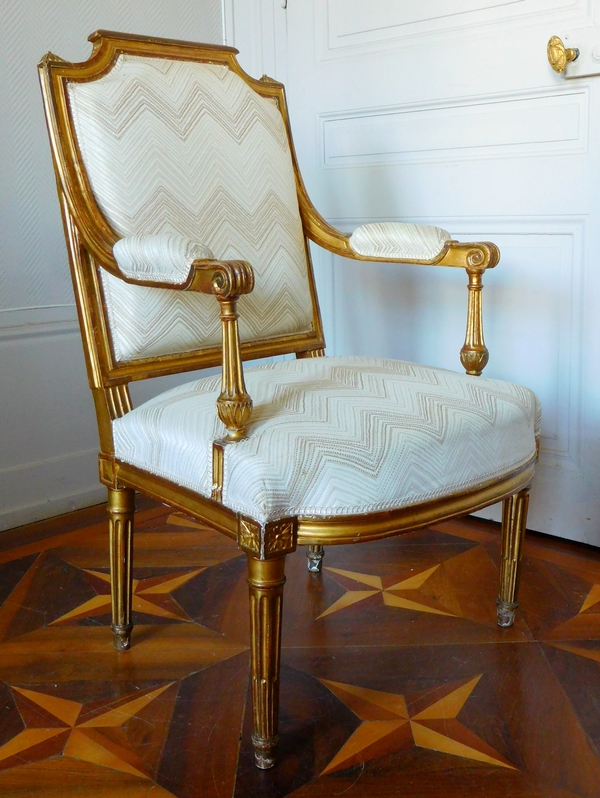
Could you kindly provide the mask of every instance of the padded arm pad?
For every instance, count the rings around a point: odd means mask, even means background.
[[[169,234],[139,235],[122,238],[113,246],[113,253],[120,270],[128,279],[164,283],[183,284],[189,276],[191,264],[198,259],[213,259],[214,255],[208,247],[181,236]]]
[[[449,233],[442,229],[437,227],[397,222],[365,224],[357,228],[348,240],[352,250],[363,257],[371,257],[381,259],[419,261],[430,261],[436,258],[442,251],[446,243],[452,239]]]

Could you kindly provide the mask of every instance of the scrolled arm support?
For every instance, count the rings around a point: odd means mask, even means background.
[[[222,330],[222,379],[221,392],[216,402],[218,416],[227,429],[226,441],[237,441],[246,437],[246,426],[251,416],[253,404],[245,386],[239,338],[237,303],[239,296],[252,292],[254,285],[254,275],[251,265],[244,261],[230,261],[228,262],[216,262],[208,268],[204,262],[194,263],[190,272],[195,271],[191,284],[197,283],[197,290],[214,294],[219,301]],[[205,272],[211,272],[209,289],[205,281]]]
[[[215,295],[219,299],[228,299],[250,293],[254,287],[254,273],[249,263],[241,261],[197,260],[192,263],[187,280],[182,286],[182,290],[193,291]]]
[[[214,294],[219,302],[222,327],[222,381],[221,392],[216,402],[218,416],[227,429],[226,441],[237,441],[246,437],[246,426],[251,416],[253,403],[245,387],[239,337],[237,302],[240,295],[250,293],[254,287],[254,274],[251,265],[244,261],[194,261],[190,269],[188,290],[194,290]]]
[[[216,402],[217,412],[220,419],[227,428],[226,441],[237,441],[246,437],[246,426],[251,416],[253,404],[251,399],[246,390],[239,341],[237,303],[238,296],[224,297],[217,294],[221,311],[223,359],[222,382],[221,393]]]
[[[181,282],[175,283],[144,279],[136,279],[118,271],[118,276],[128,283],[172,290],[195,292],[214,295],[219,300],[222,329],[222,381],[221,392],[216,402],[218,416],[227,429],[226,441],[236,441],[246,437],[246,426],[250,418],[253,406],[252,401],[246,390],[243,372],[239,336],[237,302],[240,296],[251,292],[254,287],[254,275],[251,265],[244,261],[223,261],[215,259],[200,259],[192,262],[187,277]]]
[[[468,302],[467,323],[465,341],[460,353],[460,360],[467,374],[480,376],[489,359],[489,353],[484,341],[482,317],[482,299],[481,294],[483,286],[482,279],[482,272],[477,270],[468,270],[469,281],[468,286]]]
[[[487,242],[475,244],[461,244],[457,242],[450,242],[448,251],[439,265],[457,266],[465,268],[468,276],[468,305],[465,341],[460,353],[460,360],[468,375],[480,376],[489,359],[489,353],[484,340],[482,314],[482,304],[483,274],[488,268],[492,268],[499,262],[499,250],[495,245]]]
[[[500,254],[498,248],[491,242],[466,243],[450,240],[443,243],[437,255],[427,259],[378,257],[373,254],[358,253],[351,246],[350,237],[331,226],[316,210],[310,201],[302,185],[301,187],[300,202],[304,225],[305,234],[319,245],[336,254],[358,260],[391,262],[464,268],[468,275],[468,304],[466,334],[464,344],[460,352],[461,363],[468,374],[480,376],[488,361],[489,353],[484,341],[482,317],[482,275],[487,269],[495,267],[499,261]]]

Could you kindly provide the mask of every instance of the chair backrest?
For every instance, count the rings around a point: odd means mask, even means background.
[[[114,275],[113,243],[120,237],[139,234],[176,233],[208,246],[217,259],[246,259],[255,271],[255,290],[239,300],[240,332],[244,357],[316,349],[324,345],[309,255],[298,203],[299,178],[289,130],[283,87],[271,80],[255,81],[242,71],[232,49],[100,32],[90,36],[95,48],[90,60],[81,64],[67,64],[49,54],[42,63],[41,70],[50,131],[66,223],[75,227],[78,241],[71,240],[71,259],[83,279],[75,279],[76,288],[95,287],[95,306],[89,309],[106,341],[99,358],[107,377],[140,377],[219,362],[221,335],[218,304],[213,297],[127,284]],[[152,367],[150,358],[161,358]]]

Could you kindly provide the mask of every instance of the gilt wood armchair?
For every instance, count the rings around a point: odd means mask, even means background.
[[[299,545],[309,546],[309,568],[319,571],[325,545],[362,542],[405,532],[504,500],[498,623],[509,627],[514,619],[520,557],[539,432],[539,410],[534,394],[522,387],[480,377],[488,356],[481,330],[482,273],[498,264],[499,250],[491,243],[458,243],[440,228],[399,223],[367,224],[348,236],[331,227],[312,206],[299,173],[290,132],[283,86],[267,77],[255,81],[240,68],[232,48],[98,31],[89,37],[94,49],[88,61],[73,65],[49,53],[40,64],[41,83],[90,382],[98,418],[100,479],[108,487],[114,644],[119,652],[129,649],[132,629],[132,558],[135,490],[183,511],[231,537],[247,555],[251,622],[251,656],[255,759],[261,769],[273,766],[277,745],[280,637],[285,557]],[[324,357],[325,346],[307,240],[352,259],[465,268],[468,276],[468,330],[460,356],[467,375],[409,363],[368,358]],[[221,365],[222,376],[197,380],[172,389],[133,410],[128,387],[130,381]],[[290,353],[297,359],[243,369],[243,361]]]

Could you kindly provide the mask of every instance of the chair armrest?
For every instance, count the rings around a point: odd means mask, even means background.
[[[489,242],[460,242],[452,239],[446,231],[437,227],[396,222],[372,223],[360,226],[350,235],[341,232],[326,221],[316,210],[305,191],[299,194],[301,212],[305,235],[321,247],[341,256],[359,260],[445,266],[469,269],[476,268],[480,271],[494,267],[499,262],[499,252],[496,246]]]
[[[366,224],[357,228],[349,238],[349,245],[353,252],[369,259],[381,259],[406,262],[407,261],[434,262],[447,251],[446,245],[451,239],[450,233],[438,227],[396,222]]]
[[[119,271],[114,272],[120,279],[130,284],[175,290],[191,291],[216,295],[223,298],[229,298],[252,292],[254,285],[253,269],[246,261],[223,261],[216,259],[208,247],[181,236],[165,234],[132,236],[117,240],[112,251]]]
[[[254,275],[251,265],[245,261],[218,261],[207,246],[176,235],[139,235],[123,238],[115,243],[112,252],[118,268],[116,276],[130,284],[173,290],[191,291],[214,295],[219,302],[222,327],[222,389],[216,403],[218,416],[227,428],[226,442],[232,442],[244,438],[252,410],[252,401],[246,390],[241,357],[238,323],[237,301],[240,295],[251,293],[254,287]]]
[[[196,260],[215,259],[212,251],[206,246],[179,235],[136,235],[118,239],[113,248],[113,254],[120,270],[124,276],[136,282],[165,283],[180,285],[186,283],[192,263]]]
[[[495,267],[499,261],[500,255],[498,248],[491,242],[464,243],[453,240],[445,230],[435,227],[395,222],[366,224],[357,228],[350,237],[330,225],[318,212],[310,200],[303,183],[299,182],[298,196],[305,235],[319,245],[335,254],[359,260],[435,265],[462,268],[467,271],[469,292],[466,334],[464,344],[460,352],[461,363],[468,374],[480,376],[489,359],[489,354],[484,342],[482,318],[481,292],[483,287],[482,276],[486,269]]]

